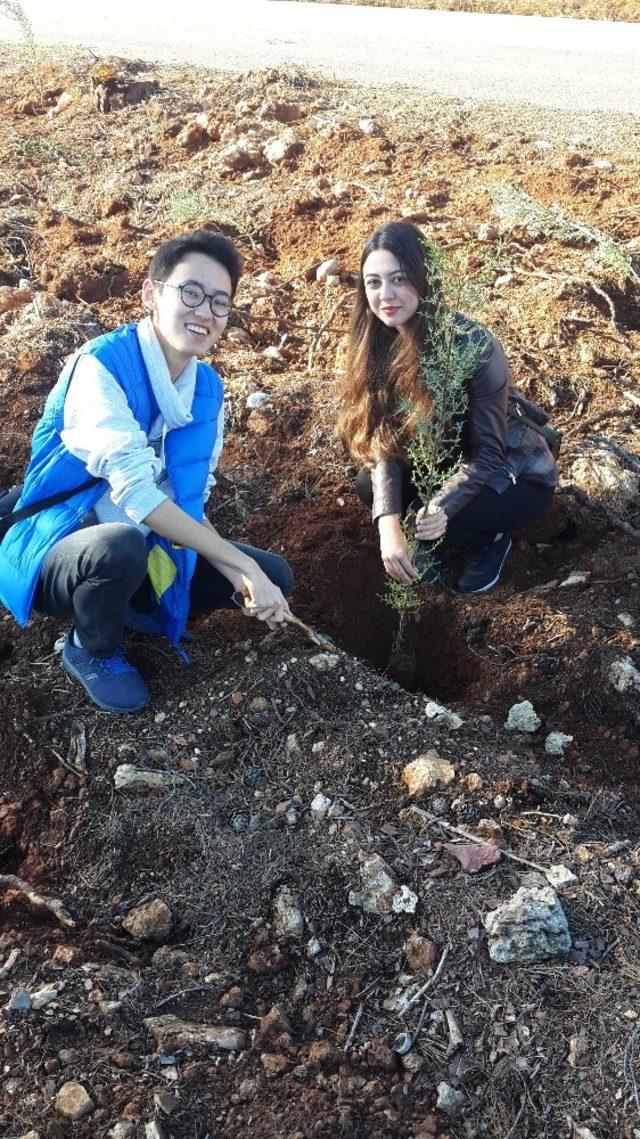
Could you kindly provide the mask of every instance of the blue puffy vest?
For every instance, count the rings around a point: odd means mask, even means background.
[[[42,416],[34,431],[30,460],[25,476],[23,491],[16,509],[61,491],[79,486],[88,479],[86,465],[68,451],[59,437],[63,427],[64,402],[77,361],[85,352],[94,355],[121,385],[136,420],[147,435],[159,411],[144,362],[135,324],[127,324],[84,345],[67,363],[46,402]],[[78,528],[80,521],[108,488],[105,480],[88,489],[11,526],[0,546],[0,600],[22,626],[28,621],[43,559],[55,543]],[[211,366],[198,362],[191,423],[167,432],[165,440],[165,462],[177,505],[197,521],[204,519],[204,494],[223,396],[222,380]],[[152,587],[149,627],[164,633],[177,646],[189,612],[189,588],[197,558],[195,551],[177,546],[151,531],[147,537],[148,569]]]

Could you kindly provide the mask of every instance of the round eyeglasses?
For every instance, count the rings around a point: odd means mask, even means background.
[[[208,300],[210,309],[213,315],[220,318],[228,316],[232,308],[232,301],[225,293],[207,294],[200,285],[194,282],[189,282],[174,285],[165,281],[154,280],[154,283],[167,287],[178,289],[183,303],[186,307],[195,309],[201,305],[204,300]]]

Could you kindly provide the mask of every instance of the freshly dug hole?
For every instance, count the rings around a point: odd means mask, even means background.
[[[400,616],[383,601],[387,580],[380,558],[376,535],[359,505],[348,507],[339,515],[328,518],[326,504],[317,501],[299,505],[289,533],[291,559],[296,577],[295,606],[347,651],[372,663],[381,672],[387,672]],[[408,621],[401,649],[415,662],[414,681],[406,686],[431,696],[458,697],[481,677],[481,660],[469,650],[455,599],[426,586],[423,612]]]

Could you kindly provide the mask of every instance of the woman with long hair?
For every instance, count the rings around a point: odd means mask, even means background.
[[[441,553],[447,548],[465,550],[466,556],[457,587],[463,593],[483,593],[497,584],[512,545],[511,533],[533,522],[547,508],[557,484],[557,466],[545,439],[531,424],[545,425],[547,414],[516,391],[502,346],[487,330],[445,306],[440,253],[413,224],[402,221],[388,223],[372,234],[364,248],[350,331],[339,422],[340,436],[361,469],[355,485],[360,498],[372,507],[373,521],[379,528],[381,556],[388,575],[408,585],[419,576],[433,582],[439,578]],[[416,470],[422,435],[447,441],[449,453],[435,456],[443,477],[427,501],[421,501]],[[415,513],[415,544],[432,552],[422,575],[402,524],[409,506]],[[456,381],[461,388],[459,403],[447,398]],[[438,420],[439,433],[423,431]]]

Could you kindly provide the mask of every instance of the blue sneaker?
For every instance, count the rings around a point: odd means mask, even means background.
[[[504,566],[512,547],[512,540],[509,534],[498,534],[494,540],[485,547],[473,554],[465,561],[462,573],[458,581],[457,588],[459,592],[469,594],[481,593],[490,590],[499,580]]]
[[[99,708],[116,713],[133,713],[142,709],[150,702],[150,694],[147,685],[137,670],[126,661],[123,648],[107,658],[92,657],[85,649],[73,644],[73,627],[66,635],[62,652],[62,664],[67,671],[82,684],[90,698]]]

